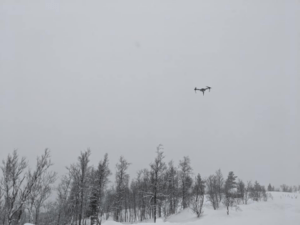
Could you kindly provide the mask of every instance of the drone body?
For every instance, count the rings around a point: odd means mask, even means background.
[[[195,94],[196,92],[197,91],[201,91],[203,94],[204,96],[204,93],[208,88],[210,92],[211,87],[207,86],[205,87],[207,88],[203,88],[199,89],[195,87],[194,91],[195,89]]]

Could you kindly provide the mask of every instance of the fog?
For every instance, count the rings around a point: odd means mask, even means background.
[[[80,152],[90,148],[92,152],[91,163],[96,165],[107,151],[112,170],[122,154],[131,164],[129,170],[131,177],[135,177],[137,171],[146,167],[154,160],[156,147],[163,143],[166,161],[172,160],[177,164],[185,155],[190,157],[194,172],[206,177],[220,168],[225,175],[230,171],[245,180],[257,180],[263,184],[300,184],[300,159],[299,81],[300,63],[300,2],[296,1],[108,1],[81,2],[77,1],[1,1],[0,6],[0,160],[16,149],[34,165],[35,159],[46,148],[51,149],[53,169],[61,175],[67,172],[65,167],[76,161]],[[212,86],[211,91],[195,93],[193,89],[207,86]]]

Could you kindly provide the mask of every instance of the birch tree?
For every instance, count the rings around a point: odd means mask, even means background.
[[[214,211],[215,210],[219,208],[218,199],[219,198],[218,195],[217,180],[215,175],[211,175],[206,179],[207,195],[208,199],[211,203],[213,207]]]
[[[88,149],[87,151],[81,152],[77,163],[72,165],[68,169],[70,173],[72,178],[71,199],[73,206],[73,211],[74,219],[79,222],[79,225],[81,225],[82,222],[85,217],[85,212],[88,206],[87,203],[90,180],[89,174],[90,170],[89,166],[88,166],[90,154],[91,154],[90,150]]]
[[[3,219],[5,224],[11,225],[20,221],[25,205],[29,198],[32,192],[34,187],[40,179],[47,171],[52,164],[50,158],[50,152],[47,148],[41,157],[38,157],[37,160],[36,167],[34,171],[29,170],[25,172],[27,165],[26,161],[24,157],[20,159],[16,150],[14,151],[12,155],[8,154],[7,160],[2,162],[1,170],[2,170],[3,177],[0,184],[1,188],[4,192],[5,205],[4,206],[4,212],[5,218]]]
[[[29,196],[28,204],[28,208],[30,213],[30,221],[28,222],[32,222],[35,224],[39,224],[39,217],[41,208],[46,200],[48,199],[52,191],[52,184],[55,182],[56,178],[56,173],[52,171],[43,174],[39,179],[33,187],[31,192]],[[34,214],[34,218],[32,218],[33,216]]]
[[[168,211],[165,213],[168,215],[177,213],[176,212],[179,201],[179,180],[177,168],[174,166],[173,161],[170,161],[166,172],[165,179],[167,183],[166,186],[168,206]]]
[[[202,180],[200,175],[199,173],[195,179],[195,180],[192,193],[192,202],[191,207],[194,213],[196,213],[197,217],[199,218],[202,213],[203,203],[204,203],[205,187],[205,181]]]
[[[151,192],[149,193],[148,194],[151,200],[152,203],[153,201],[152,207],[153,209],[154,223],[156,223],[158,201],[161,201],[161,198],[165,197],[165,195],[162,188],[163,184],[163,178],[164,172],[166,168],[166,164],[163,162],[164,156],[162,150],[161,152],[162,147],[160,144],[157,148],[157,155],[153,163],[150,164],[151,172],[150,171],[151,177]]]
[[[101,222],[104,211],[104,207],[105,193],[109,180],[108,178],[110,174],[111,176],[111,172],[109,168],[108,154],[105,154],[103,161],[99,161],[98,167],[93,176],[92,188],[90,200],[90,207],[92,211],[93,218],[95,218],[97,223],[97,225],[101,225]]]
[[[218,197],[218,201],[217,205],[218,204],[222,201],[222,196],[224,183],[224,179],[220,168],[219,170],[217,170],[215,175],[216,181],[216,189]]]
[[[181,162],[180,160],[179,167],[179,173],[180,187],[182,202],[182,208],[184,209],[188,207],[189,205],[189,192],[192,185],[192,180],[191,176],[192,172],[192,169],[190,165],[190,158],[187,156],[185,156]]]
[[[116,174],[116,182],[115,195],[113,207],[114,213],[114,219],[117,221],[122,221],[122,217],[121,213],[124,206],[126,188],[128,187],[129,180],[129,176],[127,172],[128,167],[130,164],[125,160],[123,156],[121,156],[119,160],[119,163],[117,163],[116,168],[117,169]]]

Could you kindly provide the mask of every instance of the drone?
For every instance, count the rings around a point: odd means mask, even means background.
[[[194,88],[196,94],[196,91],[201,91],[203,94],[204,96],[204,92],[207,90],[209,90],[210,93],[211,87],[207,86],[206,87],[206,88],[197,89],[195,86],[195,90]]]

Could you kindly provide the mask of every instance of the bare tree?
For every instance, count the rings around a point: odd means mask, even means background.
[[[218,199],[218,195],[217,180],[215,175],[211,175],[206,179],[207,195],[208,199],[211,203],[214,209],[215,210],[219,208]]]
[[[247,181],[247,184],[244,191],[244,204],[247,204],[250,197],[250,192],[252,188],[252,184],[251,181]]]
[[[238,202],[240,202],[242,200],[244,204],[245,187],[245,185],[243,181],[239,179],[237,185],[237,194]]]
[[[84,213],[87,207],[86,201],[87,199],[87,193],[89,186],[89,166],[88,168],[89,158],[91,153],[89,149],[85,150],[87,151],[82,152],[78,158],[78,160],[77,164],[73,164],[69,169],[70,172],[73,180],[73,188],[71,191],[73,194],[73,200],[75,204],[75,208],[74,213],[77,218],[77,214],[78,215],[78,219],[79,225],[81,225],[82,221],[84,218]]]
[[[197,217],[199,218],[202,213],[202,209],[204,201],[205,189],[205,181],[202,180],[200,175],[199,173],[195,179],[195,180],[193,188],[192,197],[192,202],[191,207],[194,213],[196,213]]]
[[[70,200],[71,186],[72,178],[69,172],[69,174],[63,176],[60,183],[57,188],[57,198],[56,203],[57,201],[58,207],[57,205],[58,210],[56,222],[57,225],[63,225],[67,224],[67,222],[71,220],[71,208],[69,198]]]
[[[166,187],[167,195],[168,195],[167,200],[169,205],[168,210],[166,213],[166,215],[175,214],[177,209],[177,207],[179,200],[179,180],[177,168],[173,165],[173,161],[170,161],[165,175],[166,176],[165,180],[167,181]]]
[[[97,223],[97,225],[101,225],[101,222],[104,211],[104,207],[105,193],[109,180],[108,179],[109,175],[111,175],[111,172],[109,168],[108,154],[105,154],[103,161],[99,162],[97,170],[94,173],[92,177],[93,179],[92,184],[92,188],[90,200],[90,207],[92,211],[91,213],[93,217],[93,219],[96,219]]]
[[[283,184],[279,186],[281,187],[280,188],[282,192],[292,192],[293,191],[292,187],[287,186],[289,185]]]
[[[13,218],[22,207],[20,200],[22,193],[23,184],[26,178],[24,171],[27,166],[26,160],[24,157],[19,160],[19,156],[16,149],[14,150],[12,155],[9,154],[5,162],[3,159],[1,168],[3,176],[1,180],[1,188],[4,193],[4,199],[5,203],[2,211],[5,216],[3,219],[3,224],[7,223],[11,224]]]
[[[222,196],[224,183],[224,179],[222,174],[221,169],[220,169],[216,171],[216,176],[215,174],[216,182],[216,186],[218,198],[218,202],[217,204],[222,201]]]
[[[57,221],[54,219],[57,215],[58,211],[58,207],[57,202],[49,201],[48,201],[44,204],[43,211],[40,215],[39,222],[35,224],[40,225],[57,225]]]
[[[190,165],[190,160],[188,156],[185,156],[183,160],[179,162],[179,170],[180,188],[182,200],[182,208],[184,209],[188,207],[189,205],[189,197],[190,189],[192,185],[192,180],[191,176],[192,172],[192,169]]]
[[[37,158],[37,162],[35,170],[32,173],[29,169],[27,173],[24,172],[27,167],[27,164],[24,157],[20,161],[17,151],[15,150],[12,155],[9,154],[6,161],[3,161],[1,168],[3,174],[3,178],[1,181],[1,189],[4,190],[5,205],[4,207],[5,217],[4,222],[10,225],[15,222],[19,223],[25,205],[29,198],[32,191],[33,191],[34,187],[52,164],[50,158],[50,153],[48,149],[46,149],[43,155]]]
[[[2,180],[1,178],[0,180],[0,224],[4,224],[5,220],[5,211],[4,204],[5,202],[4,197],[4,193],[1,186]]]
[[[157,146],[157,155],[153,163],[151,165],[150,163],[151,170],[150,175],[151,173],[151,186],[152,191],[148,194],[150,197],[151,202],[153,202],[152,207],[153,207],[154,223],[156,223],[158,201],[161,201],[161,198],[166,196],[165,195],[162,188],[163,184],[163,178],[164,172],[166,169],[166,165],[163,161],[164,157],[162,150],[161,152],[162,145]]]
[[[146,219],[146,212],[149,206],[150,209],[150,205],[149,202],[147,198],[147,193],[150,192],[151,192],[150,181],[150,173],[147,169],[143,169],[138,172],[136,182],[137,188],[139,189],[137,197],[137,204],[140,212],[139,213],[139,220],[141,221],[145,219]]]
[[[116,166],[117,171],[116,172],[116,181],[115,196],[113,205],[114,213],[114,219],[117,221],[122,221],[122,217],[121,213],[123,208],[124,208],[125,194],[126,189],[128,186],[129,180],[129,176],[127,173],[128,166],[131,165],[123,158],[125,157],[121,156],[119,162]]]
[[[34,224],[39,224],[39,217],[41,208],[46,200],[49,198],[52,190],[52,184],[55,182],[56,178],[56,173],[51,171],[46,173],[42,176],[40,178],[37,182],[33,187],[32,191],[29,197],[29,201],[31,206],[33,206],[35,210],[34,214],[35,214]]]

